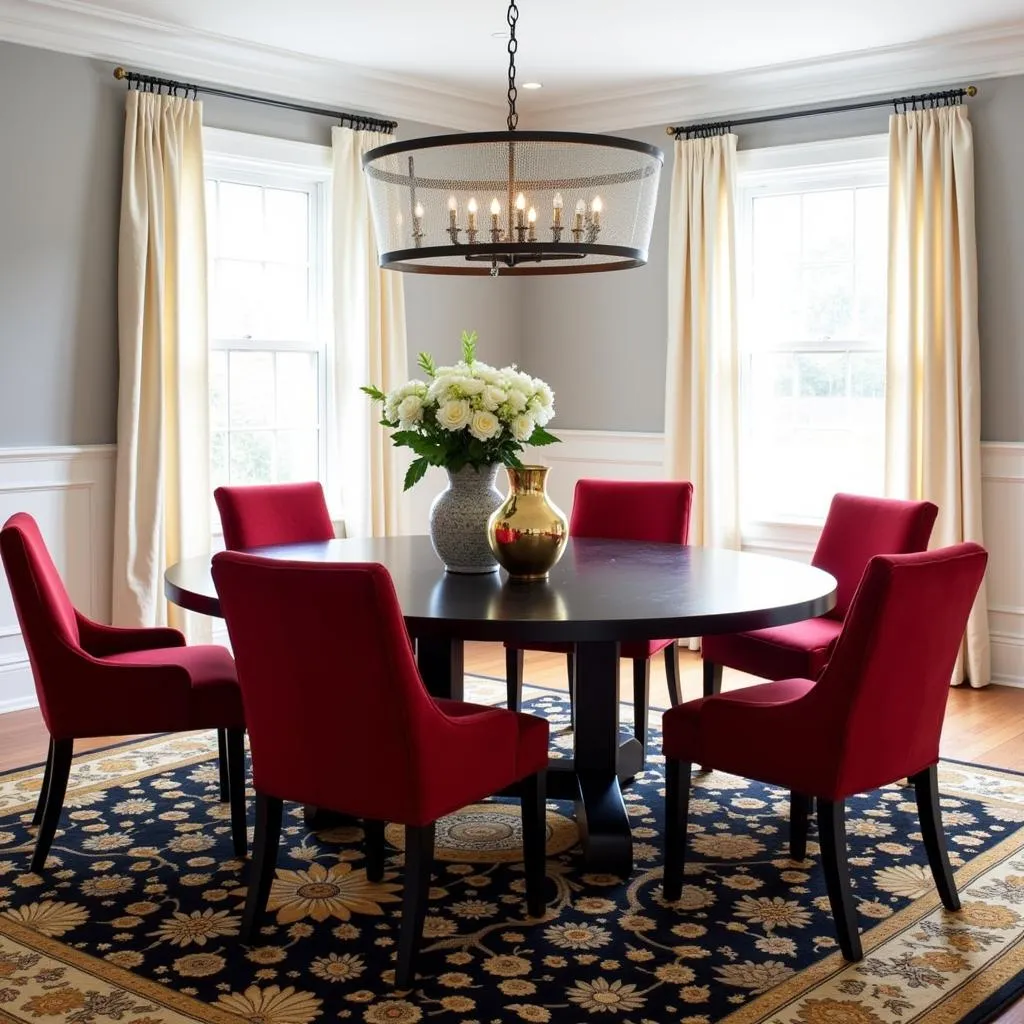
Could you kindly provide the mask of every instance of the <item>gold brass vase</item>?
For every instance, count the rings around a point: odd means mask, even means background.
[[[513,580],[544,580],[562,555],[568,536],[568,526],[566,518],[559,508],[550,501],[546,492],[547,466],[506,467],[509,484],[509,493],[503,504],[490,516],[487,527],[488,542],[495,558]]]

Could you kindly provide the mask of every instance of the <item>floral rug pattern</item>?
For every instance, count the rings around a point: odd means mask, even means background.
[[[943,811],[963,904],[961,913],[946,913],[937,899],[921,844],[912,789],[894,786],[848,801],[850,865],[865,950],[863,963],[846,965],[837,949],[812,827],[806,862],[787,857],[788,798],[781,790],[714,772],[694,776],[686,885],[681,900],[668,906],[661,897],[662,759],[655,753],[625,796],[633,826],[635,871],[629,880],[583,871],[570,804],[549,802],[547,910],[543,919],[526,919],[516,803],[489,801],[446,819],[438,828],[436,868],[416,989],[404,993],[392,987],[402,890],[402,829],[388,827],[390,861],[383,883],[368,882],[358,826],[309,833],[299,807],[288,806],[276,878],[257,944],[244,948],[237,940],[248,863],[231,857],[228,809],[218,801],[214,735],[161,737],[77,759],[64,815],[44,874],[27,872],[34,832],[29,824],[42,770],[0,776],[0,1020],[79,1024],[248,1021],[252,1024],[311,1024],[316,1021],[491,1024],[510,1021],[651,1024],[662,1021],[796,1024],[974,1021],[986,999],[1006,998],[1024,969],[1024,776],[949,762],[939,768]],[[568,745],[568,706],[558,694],[529,688],[528,709],[551,719],[555,746]],[[470,690],[474,699],[498,699],[501,689],[482,681]]]

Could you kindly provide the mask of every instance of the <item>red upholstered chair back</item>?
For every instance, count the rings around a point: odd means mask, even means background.
[[[419,798],[418,787],[429,773],[425,749],[428,735],[442,730],[447,721],[423,688],[391,577],[378,564],[310,564],[223,551],[213,558],[213,575],[234,651],[250,741],[255,787],[267,795],[394,821],[405,821]],[[345,793],[345,805],[339,805],[338,792]]]
[[[220,487],[213,491],[221,519],[226,548],[231,551],[284,544],[330,540],[335,535],[321,484],[316,481],[307,482],[252,486]]]
[[[609,539],[646,541],[683,544],[687,543],[694,485],[686,481],[627,481],[596,479],[579,479],[576,484],[569,528],[569,536]]]
[[[836,604],[827,616],[840,620],[844,619],[869,559],[878,554],[903,554],[926,550],[938,510],[936,505],[926,501],[905,501],[839,493],[834,496],[811,563],[832,574],[838,582]]]
[[[919,772],[938,760],[941,731],[953,668],[970,612],[987,566],[987,552],[977,544],[965,543],[929,552],[872,557],[856,592],[833,655],[809,698],[817,704],[813,718],[820,725],[810,744],[827,753],[820,763],[832,765],[836,774],[834,792],[848,794],[864,791]]]
[[[64,675],[57,666],[66,667],[67,652],[81,653],[80,638],[76,612],[33,517],[24,512],[10,517],[0,532],[0,551],[12,594],[20,626],[32,667],[38,698],[45,722],[50,725],[48,693]]]

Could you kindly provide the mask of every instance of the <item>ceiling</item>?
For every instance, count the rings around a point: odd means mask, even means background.
[[[816,99],[826,93],[847,96],[890,87],[887,78],[912,87],[967,83],[948,79],[953,72],[982,77],[1024,69],[1024,0],[860,0],[842,5],[814,0],[727,0],[699,4],[691,0],[520,0],[518,81],[542,81],[543,90],[520,93],[521,127],[549,127],[569,116],[559,127],[624,127],[692,113],[704,115]],[[253,87],[263,78],[265,91],[343,103],[367,102],[370,110],[464,127],[501,127],[507,81],[506,4],[501,0],[187,0],[0,0],[0,37],[124,61],[144,61],[146,68]]]

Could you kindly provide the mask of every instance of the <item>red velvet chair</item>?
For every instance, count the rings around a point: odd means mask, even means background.
[[[430,698],[421,681],[391,578],[382,566],[373,564],[316,565],[227,552],[214,556],[213,574],[236,656],[250,742],[257,805],[254,860],[241,930],[242,941],[249,941],[269,896],[280,836],[283,799],[366,818],[368,878],[380,882],[384,871],[383,821],[405,825],[405,883],[396,982],[403,989],[411,983],[427,905],[436,819],[516,784],[521,794],[527,905],[531,916],[540,917],[544,911],[545,855],[545,773],[548,757],[548,723],[543,719],[496,708]]]
[[[335,533],[321,484],[317,481],[245,486],[223,486],[215,489],[214,497],[219,512],[226,550],[240,550],[295,543],[326,541],[334,538]],[[226,737],[221,731],[217,736],[221,755],[221,799],[226,799],[228,782],[224,771],[226,760],[223,756]]]
[[[853,599],[833,654],[818,681],[793,677],[689,702],[665,713],[663,750],[666,757],[665,899],[671,902],[680,898],[683,877],[691,763],[788,788],[794,795],[791,807],[790,857],[805,859],[807,812],[811,800],[816,798],[819,839],[829,899],[843,955],[855,961],[863,956],[849,882],[845,840],[844,802],[847,797],[907,778],[913,781],[926,854],[943,904],[952,911],[960,906],[947,855],[938,798],[936,764],[951,675],[969,614],[984,574],[988,554],[977,544],[967,543],[928,552],[872,557]]]
[[[683,545],[687,544],[694,485],[685,481],[623,481],[596,479],[579,479],[576,484],[569,528],[569,536],[671,543]],[[633,674],[635,735],[642,745],[646,747],[650,657],[663,650],[671,704],[675,707],[681,700],[678,676],[678,641],[673,639],[622,643],[620,655],[633,661]],[[525,649],[566,653],[570,702],[575,701],[575,648],[570,644],[535,644],[521,645],[506,643],[507,702],[510,709],[518,710],[521,701]]]
[[[334,529],[321,484],[316,481],[267,485],[219,487],[213,492],[220,516],[226,549],[241,550],[292,543],[326,541],[335,538]]]
[[[31,870],[42,871],[57,827],[69,778],[75,738],[208,729],[226,730],[233,847],[237,857],[246,855],[244,759],[244,719],[233,659],[223,646],[186,646],[182,633],[170,628],[115,629],[92,621],[74,609],[33,518],[23,513],[12,516],[0,531],[0,550],[31,664],[41,712],[51,739],[43,784],[33,822],[39,829]]]
[[[873,555],[910,553],[926,550],[938,510],[933,503],[867,497],[840,493],[834,496],[811,563],[833,575],[838,582],[836,606],[824,616],[781,626],[735,634],[702,637],[703,689],[705,697],[721,692],[722,666],[769,679],[818,677],[828,660],[867,563]]]

